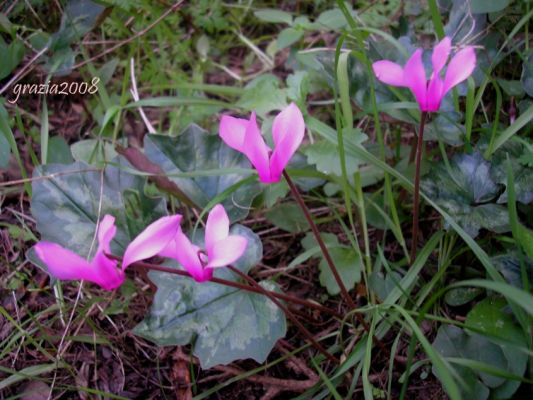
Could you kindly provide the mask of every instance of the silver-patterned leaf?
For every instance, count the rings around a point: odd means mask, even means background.
[[[114,252],[121,254],[129,242],[133,238],[149,223],[157,218],[166,214],[166,206],[163,198],[151,199],[144,194],[144,186],[146,179],[126,172],[126,168],[133,168],[122,158],[116,158],[114,166],[108,166],[104,169],[98,169],[83,162],[77,162],[70,164],[50,164],[37,167],[33,175],[34,179],[32,187],[31,211],[42,239],[57,243],[85,257],[89,255],[91,247],[94,251],[96,246],[92,245],[97,221],[107,214],[113,215],[116,219],[117,233],[111,245]]]
[[[193,124],[176,137],[155,134],[147,136],[145,140],[145,154],[153,162],[159,165],[168,176],[194,203],[203,208],[213,199],[234,185],[238,185],[243,180],[255,173],[246,157],[227,146],[217,135],[212,135],[201,128]],[[256,181],[240,186],[221,201],[233,222],[243,218],[247,215],[252,201],[260,192],[261,188]],[[182,173],[191,172],[198,173],[202,171],[209,171],[209,175],[189,177],[177,176]]]
[[[159,345],[179,345],[192,344],[194,354],[198,357],[203,368],[208,368],[220,364],[227,364],[239,359],[251,358],[260,363],[264,361],[278,339],[284,336],[286,331],[286,322],[283,312],[272,302],[264,296],[210,282],[198,283],[189,278],[160,272],[150,272],[149,277],[158,287],[150,313],[135,329],[135,333]],[[231,228],[231,233],[245,236],[249,240],[245,254],[233,266],[246,273],[259,262],[262,256],[262,247],[260,239],[250,229],[236,224]],[[237,281],[238,276],[226,268],[220,268],[214,271],[216,277]],[[202,245],[203,231],[197,230],[192,242]],[[267,290],[276,290],[276,284],[265,281],[261,283]]]

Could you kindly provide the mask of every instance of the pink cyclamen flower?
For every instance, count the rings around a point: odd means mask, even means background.
[[[381,81],[392,86],[407,87],[413,92],[422,111],[435,112],[440,108],[441,102],[450,89],[467,79],[472,73],[476,65],[476,56],[473,47],[468,46],[457,52],[448,64],[443,80],[440,74],[448,59],[451,51],[451,40],[448,36],[435,46],[432,55],[433,71],[428,82],[422,59],[422,49],[417,49],[409,59],[403,68],[396,63],[386,60],[377,61],[373,65],[373,70],[377,78]]]
[[[110,215],[105,215],[103,219],[99,223],[97,235],[99,244],[96,252],[92,260],[88,261],[77,254],[55,243],[44,241],[38,242],[34,247],[38,256],[47,267],[51,275],[61,280],[86,280],[97,284],[107,290],[112,290],[120,286],[123,282],[125,278],[123,271],[117,268],[117,261],[110,259],[105,255],[110,253],[110,243],[116,233],[115,218]]]
[[[250,120],[225,116],[221,118],[219,133],[224,142],[232,148],[246,155],[257,171],[261,182],[266,183],[274,183],[280,180],[283,171],[303,140],[305,129],[305,125],[301,111],[292,103],[275,117],[272,128],[273,140],[275,147],[273,151],[267,146],[257,125],[255,112],[251,114]]]
[[[183,232],[180,227],[181,216],[164,217],[156,221],[145,229],[127,248],[123,260],[123,270],[133,262],[159,255],[177,260],[190,275],[198,282],[203,282],[211,279],[214,268],[227,266],[241,257],[247,247],[247,239],[238,235],[229,235],[229,219],[223,205],[218,204],[209,212],[205,230],[205,251],[191,242]]]

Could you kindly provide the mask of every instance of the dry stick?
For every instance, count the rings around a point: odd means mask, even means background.
[[[340,361],[334,356],[325,349],[301,323],[292,312],[275,297],[272,292],[265,289],[258,283],[250,277],[241,271],[236,268],[232,266],[228,266],[229,269],[236,274],[246,281],[251,285],[259,290],[262,294],[266,296],[277,306],[282,310],[285,314],[297,327],[304,336],[308,339],[311,344],[325,356],[330,360],[338,364]]]
[[[7,82],[0,90],[0,95],[4,93],[10,86],[31,71],[33,67],[32,64],[48,50],[48,46],[46,46],[34,55],[30,61],[26,64]]]
[[[76,69],[114,51],[122,46],[131,42],[137,38],[145,34],[158,24],[171,13],[175,11],[180,7],[184,0],[180,0],[168,9],[159,17],[148,26],[127,39],[121,41],[115,45],[96,55],[75,65],[73,68]]]
[[[412,235],[412,242],[410,256],[410,260],[412,264],[416,258],[418,237],[419,213],[419,197],[420,175],[421,160],[423,145],[423,136],[426,116],[427,114],[426,112],[422,112],[421,117],[419,131],[417,139],[417,146],[415,170],[414,195],[413,206]]]
[[[307,301],[284,293],[270,292],[273,296],[285,301],[295,303],[327,313],[335,317],[342,319],[342,316],[334,310],[319,304]],[[132,264],[132,266],[174,274],[186,277],[192,278],[188,272],[174,268],[157,265],[139,261]],[[263,294],[263,291],[253,287],[236,282],[214,277],[212,277],[209,281],[219,284],[259,294]],[[106,256],[113,259],[121,261],[123,258],[106,253]]]
[[[331,270],[351,310],[355,310],[357,307],[349,295],[342,281],[327,249],[322,239],[316,226],[313,221],[309,211],[304,202],[298,190],[285,170],[284,169],[283,174],[296,200],[302,209],[318,243]],[[354,313],[355,317],[368,334],[370,331],[370,327],[363,317],[358,313]],[[389,353],[388,350],[380,339],[373,335],[373,339],[384,352]]]
[[[310,213],[304,201],[297,188],[285,170],[284,169],[283,174],[290,188],[292,193],[303,212],[320,247],[326,261],[340,289],[343,296],[351,309],[355,309],[356,306],[343,283],[341,278],[327,248],[321,237],[318,229],[312,218]]]

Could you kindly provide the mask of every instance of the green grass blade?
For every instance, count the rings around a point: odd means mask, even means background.
[[[43,102],[41,117],[40,141],[41,149],[41,164],[47,164],[48,158],[49,129],[49,125],[48,110],[47,104],[46,97],[44,97]]]
[[[435,0],[428,0],[429,9],[431,14],[431,16],[435,30],[436,33],[438,37],[438,39],[443,39],[445,35],[444,27],[442,21],[439,11],[437,1]]]
[[[506,142],[510,139],[521,129],[528,123],[533,120],[533,105],[532,105],[523,113],[508,127],[495,139],[494,144],[489,154],[487,150],[486,156],[490,157],[494,152]]]
[[[18,383],[27,379],[33,380],[40,375],[49,373],[59,368],[64,368],[64,363],[57,363],[41,364],[32,366],[24,368],[18,371],[7,368],[0,366],[0,371],[6,373],[11,375],[0,382],[0,389],[4,389],[14,384]]]

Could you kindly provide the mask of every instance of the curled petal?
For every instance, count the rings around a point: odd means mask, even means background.
[[[226,266],[234,262],[240,258],[246,249],[247,243],[247,238],[237,235],[231,235],[224,239],[215,243],[208,251],[208,261],[207,267],[213,268]]]
[[[452,88],[468,78],[474,70],[476,65],[476,55],[473,47],[466,47],[458,52],[451,60],[447,68],[444,82],[443,93],[444,95]]]
[[[176,250],[175,257],[182,266],[196,281],[201,282],[207,280],[205,271],[199,256],[200,248],[192,243],[190,241],[181,230],[175,235],[175,242]]]
[[[451,49],[451,40],[449,37],[445,37],[436,45],[433,51],[432,56],[433,72],[432,77],[438,77],[442,69],[446,63],[448,59]]]
[[[245,135],[243,151],[257,171],[261,181],[266,182],[270,180],[269,156],[269,148],[266,144],[257,125],[255,112],[254,114],[253,112],[247,126]]]
[[[270,160],[271,182],[276,182],[280,180],[282,172],[300,145],[304,137],[305,131],[305,123],[301,112],[295,104],[292,103],[276,116],[274,120],[272,130],[275,147]]]
[[[422,49],[417,49],[407,62],[404,68],[404,83],[414,94],[419,105],[422,110],[425,110],[426,106],[426,87],[427,83],[425,71],[422,61]]]
[[[157,254],[158,255],[162,257],[169,258],[177,260],[177,248],[176,244],[175,237],[174,237],[166,244],[164,248],[160,250]]]
[[[422,109],[422,111],[426,111],[435,112],[439,110],[440,106],[443,96],[443,88],[444,84],[442,79],[438,77],[434,77],[429,84],[427,98],[426,109]]]
[[[97,252],[103,251],[104,252],[110,253],[110,243],[114,237],[116,233],[115,218],[112,216],[106,214],[100,222],[98,227],[98,231],[97,235],[99,243]]]
[[[34,247],[36,253],[41,260],[48,267],[48,271],[55,277],[62,280],[78,280],[87,279],[89,275],[90,265],[88,261],[77,254],[55,243],[40,241]]]
[[[215,243],[228,237],[229,231],[229,219],[227,214],[224,208],[221,204],[217,204],[209,213],[206,224],[205,235],[205,246],[209,255],[210,250]]]
[[[249,121],[245,119],[237,118],[229,116],[222,116],[219,129],[219,134],[223,141],[230,147],[240,152],[244,152],[244,142],[246,131]]]
[[[92,263],[89,262],[77,254],[55,243],[40,241],[34,247],[37,255],[47,267],[51,275],[61,280],[86,280],[97,284],[107,290],[111,290],[121,285],[124,280],[124,274],[116,268],[116,263],[112,260],[107,259],[102,253],[98,253]]]
[[[393,62],[386,60],[382,60],[376,62],[372,64],[373,71],[377,79],[386,84],[400,87],[405,86],[404,80],[403,69],[401,66]]]
[[[85,279],[98,284],[103,288],[107,290],[112,290],[120,286],[124,282],[125,276],[123,270],[118,269],[117,266],[118,262],[107,258],[103,252],[98,252],[91,263],[91,276]]]
[[[125,270],[131,264],[137,261],[152,257],[160,253],[175,237],[180,228],[181,215],[175,215],[162,217],[151,224],[144,230],[128,245],[123,258],[122,269]]]

